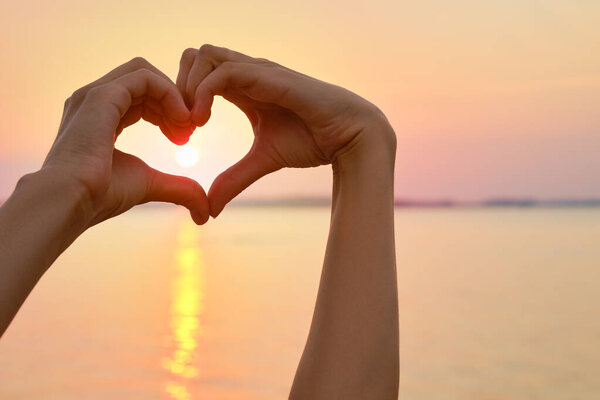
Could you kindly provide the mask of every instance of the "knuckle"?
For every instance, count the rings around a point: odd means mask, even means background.
[[[76,90],[75,90],[67,101],[77,103],[81,102],[86,96],[88,91],[89,91],[89,87],[85,86]]]
[[[129,61],[129,64],[135,67],[136,68],[148,68],[150,64],[145,58],[138,56],[139,57],[135,57]]]
[[[273,69],[281,75],[290,76],[290,74],[294,74],[298,75],[294,71],[282,65],[275,62],[270,61],[267,65],[269,67]]]
[[[222,63],[221,63],[218,68],[222,70],[225,73],[230,73],[235,69],[236,65],[236,63],[230,61],[226,61]]]
[[[204,44],[199,48],[198,52],[202,55],[209,55],[213,54],[213,53],[216,48],[216,47],[210,44]]]
[[[276,65],[273,62],[265,58],[255,58],[255,62],[259,64]]]
[[[181,59],[181,63],[182,63],[190,59],[196,58],[195,57],[199,50],[194,48],[188,48],[183,51]]]
[[[102,86],[99,86],[92,88],[87,92],[85,97],[87,98],[91,98],[95,99],[96,98],[100,98],[106,95],[106,91],[107,91],[106,87]]]
[[[143,67],[135,71],[135,74],[139,75],[141,77],[147,77],[153,74],[153,73],[150,69]]]
[[[93,101],[94,100],[102,101],[106,99],[110,99],[122,95],[122,90],[118,85],[114,84],[106,84],[108,85],[103,85],[95,87],[89,90],[85,97]]]
[[[152,70],[145,68],[140,68],[129,74],[129,76],[132,81],[150,81],[155,75],[155,74]]]

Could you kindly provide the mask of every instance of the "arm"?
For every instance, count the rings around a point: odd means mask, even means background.
[[[398,314],[393,223],[393,172],[396,143],[395,134],[383,114],[372,104],[345,89],[314,79],[264,59],[258,59],[226,49],[205,45],[198,50],[188,49],[183,54],[177,84],[192,108],[192,120],[200,126],[208,120],[214,96],[219,95],[234,103],[248,116],[254,131],[254,143],[247,155],[216,178],[209,191],[208,197],[212,216],[217,216],[229,201],[262,176],[286,167],[301,168],[332,164],[334,173],[333,204],[331,227],[318,297],[309,337],[290,394],[290,399],[397,399],[399,371]]]
[[[314,315],[307,343],[296,374],[290,399],[398,399],[399,349],[397,287],[393,217],[393,155],[387,147],[373,148],[356,148],[339,156],[333,166],[334,174],[332,218],[326,253]]]
[[[114,149],[115,137],[127,126],[143,118],[159,126],[174,143],[183,143],[190,133],[189,112],[176,86],[159,71],[144,60],[134,59],[87,86],[75,92],[67,102],[57,137],[40,171],[27,175],[20,180],[13,194],[0,209],[0,335],[2,335],[18,310],[39,279],[61,253],[84,231],[95,224],[124,212],[135,205],[150,201],[164,201],[186,205],[197,223],[204,223],[208,217],[208,201],[202,189],[194,180],[164,174],[149,167],[138,158]]]
[[[84,211],[81,206],[85,201],[85,193],[75,185],[44,171],[22,177],[14,192],[0,209],[0,335],[4,332],[25,299],[42,275],[58,256],[84,229],[83,222]]]

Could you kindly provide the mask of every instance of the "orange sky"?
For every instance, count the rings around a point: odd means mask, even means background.
[[[8,195],[19,176],[39,167],[55,136],[64,101],[73,91],[136,55],[144,57],[175,79],[181,50],[207,43],[225,46],[259,57],[268,58],[308,74],[347,87],[376,103],[386,112],[399,137],[396,184],[397,197],[477,199],[496,196],[573,197],[600,197],[600,2],[594,0],[564,1],[467,0],[383,1],[218,1],[100,1],[56,1],[2,3],[0,7],[0,198]],[[198,166],[184,170],[175,163],[175,148],[153,126],[143,123],[128,129],[116,146],[141,157],[150,165],[173,173],[186,174],[200,181],[207,189],[215,175],[242,156],[251,144],[251,131],[241,112],[225,102],[217,102],[209,125],[197,131],[191,142],[202,154]],[[244,195],[251,197],[329,195],[331,179],[328,167],[309,170],[283,171],[261,180]]]

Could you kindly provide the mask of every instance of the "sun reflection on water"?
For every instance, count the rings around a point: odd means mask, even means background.
[[[163,359],[161,366],[171,374],[170,380],[166,383],[165,391],[170,398],[178,400],[190,400],[192,397],[186,381],[198,375],[197,363],[195,359],[198,340],[202,333],[201,318],[204,307],[204,264],[201,250],[198,244],[199,240],[199,231],[193,223],[187,222],[180,227],[175,257],[175,279],[173,285],[170,328],[170,345],[172,349],[171,354]]]

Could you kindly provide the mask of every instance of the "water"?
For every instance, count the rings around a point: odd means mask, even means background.
[[[0,341],[0,399],[286,399],[309,328],[327,236],[329,211],[323,208],[228,208],[218,220],[196,229],[185,212],[170,208],[144,207],[87,231],[51,268]],[[600,209],[409,210],[397,210],[396,220],[400,299],[401,345],[401,399],[597,399],[600,392]]]

